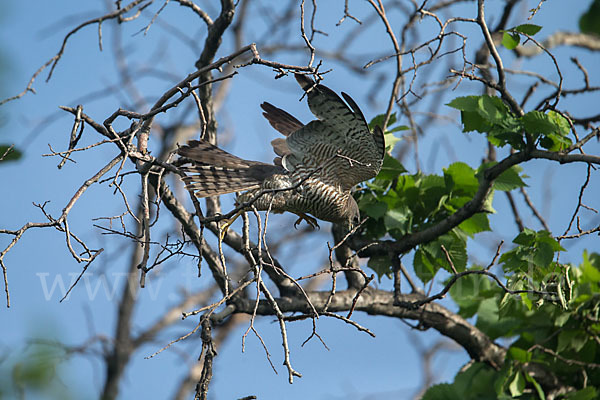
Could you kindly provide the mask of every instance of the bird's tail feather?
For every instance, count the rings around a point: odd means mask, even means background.
[[[281,172],[281,168],[276,166],[255,161],[245,160],[235,156],[207,142],[193,140],[178,149],[178,154],[193,161],[193,165],[180,168],[187,175],[183,179],[188,189],[194,191],[195,195],[200,198],[253,189],[260,187],[265,178]]]
[[[183,178],[187,188],[193,191],[196,196],[200,198],[225,194],[240,191],[248,190],[260,187],[261,181],[253,177],[248,174],[248,168],[231,168],[208,165],[197,165],[189,167],[181,168],[188,175]]]
[[[256,162],[254,162],[242,159],[227,152],[210,143],[203,141],[192,140],[188,142],[189,143],[178,148],[178,155],[192,159],[195,163],[199,163],[205,165],[212,165],[230,168],[244,168]]]

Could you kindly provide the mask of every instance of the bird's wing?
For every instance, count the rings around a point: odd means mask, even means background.
[[[261,107],[263,110],[263,116],[268,120],[272,127],[285,136],[288,136],[305,125],[290,114],[283,110],[267,102],[262,102]]]
[[[318,118],[289,135],[286,139],[287,145],[291,154],[284,157],[283,164],[287,167],[301,165],[316,168],[321,167],[334,183],[338,183],[344,190],[348,190],[360,182],[373,178],[379,172],[384,154],[383,135],[380,128],[371,133],[362,113],[354,101],[347,94],[341,93],[346,102],[333,91],[325,86],[316,84],[305,75],[296,74],[297,81],[307,94],[310,111]]]

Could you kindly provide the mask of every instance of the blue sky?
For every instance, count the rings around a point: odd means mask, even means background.
[[[229,399],[255,394],[262,398],[341,398],[392,399],[411,397],[420,386],[422,378],[418,348],[429,346],[441,338],[436,332],[413,332],[402,321],[356,314],[354,318],[377,334],[375,339],[335,320],[318,319],[318,331],[330,350],[314,339],[302,347],[312,328],[310,321],[289,324],[292,364],[304,375],[290,386],[283,365],[279,330],[272,318],[260,318],[256,325],[268,347],[279,375],[274,374],[257,339],[249,334],[244,354],[241,350],[241,338],[248,325],[242,322],[219,350],[210,398]],[[0,228],[17,229],[28,221],[44,221],[43,215],[31,204],[49,201],[46,210],[57,217],[78,186],[116,154],[115,149],[103,146],[74,157],[78,162],[57,170],[58,159],[40,155],[66,146],[73,119],[57,107],[82,103],[87,114],[100,121],[122,106],[134,103],[122,90],[115,96],[103,96],[98,93],[115,82],[112,24],[108,21],[104,29],[104,52],[98,49],[97,27],[87,27],[71,38],[50,82],[46,83],[47,70],[35,81],[36,92],[0,107],[0,142],[13,143],[26,152],[22,160],[0,167],[3,189],[0,198]],[[96,248],[108,248],[66,302],[59,303],[63,290],[81,270],[65,248],[63,233],[51,229],[29,230],[7,256],[12,308],[0,308],[1,327],[0,356],[8,366],[25,351],[31,337],[55,338],[71,345],[79,345],[92,335],[113,335],[116,303],[129,255],[127,245],[90,228],[94,218],[122,212],[122,202],[106,185],[91,187],[70,214],[70,228]],[[66,32],[83,20],[105,13],[104,2],[63,0],[56,2],[14,1],[1,5],[0,46],[2,61],[0,95],[3,99],[24,89],[32,73],[57,52]],[[268,67],[254,66],[240,71],[218,116],[221,132],[232,139],[225,144],[228,150],[243,157],[270,161],[270,149],[258,145],[278,136],[260,116],[259,104],[265,100],[288,110],[304,122],[311,118],[306,104],[297,102],[301,94],[292,77],[273,80],[274,74]],[[193,327],[194,322],[186,320],[135,353],[122,382],[121,398],[145,397],[162,398],[172,396],[189,363],[193,362],[201,350],[198,340],[181,343],[151,359],[144,358]],[[154,67],[180,78],[192,72],[197,52],[177,41],[164,45],[169,36],[157,22],[146,35],[136,33],[148,23],[148,17],[123,26],[128,61],[135,67]],[[556,233],[562,233],[576,203],[576,194],[585,177],[583,165],[550,169],[547,162],[529,162],[525,167],[532,198],[538,204],[551,195],[554,205],[541,209]],[[143,329],[179,299],[180,289],[194,290],[208,284],[197,277],[193,260],[179,258],[151,276],[136,310],[135,330]],[[476,137],[460,134],[453,124],[433,124],[420,144],[419,157],[426,173],[439,173],[446,164],[459,160],[478,166],[486,145]],[[104,366],[93,356],[74,356],[61,365],[62,379],[74,398],[94,398],[101,388]],[[353,95],[369,119],[385,110],[388,88],[375,94],[375,103],[367,103],[360,77],[331,62],[323,67],[335,69],[324,83],[333,89]],[[560,1],[546,2],[532,22],[544,26],[540,38],[555,30],[576,30],[578,17],[591,2],[579,1],[568,9]],[[292,242],[281,250],[281,258],[291,257],[294,277],[319,263],[327,256],[326,240],[331,240],[326,229],[314,234],[300,251]],[[331,33],[329,37],[318,36],[314,44],[323,48],[336,48],[340,35],[354,27],[352,20],[336,27],[344,2],[322,2],[316,26]],[[195,17],[171,3],[160,16],[202,43],[203,38]],[[449,380],[468,358],[461,349],[437,355],[434,362],[438,380]],[[160,77],[145,77],[136,82],[141,94],[152,103],[171,83]],[[567,97],[561,103],[579,117],[597,113],[597,97]],[[369,28],[353,46],[380,54],[379,45],[389,47],[381,31]],[[491,218],[493,226],[516,235],[504,198],[498,195],[494,205],[499,213]],[[489,260],[495,249],[495,237],[482,235],[482,240],[470,244],[475,259]],[[586,62],[591,73],[599,55],[559,48],[555,53],[565,61],[572,52]],[[576,87],[581,84],[581,75],[567,60],[563,63],[564,84]],[[259,18],[245,41],[259,43],[269,30]],[[503,50],[507,68],[529,68],[536,61],[519,61]],[[509,26],[526,22],[527,10],[538,4],[531,1],[520,7]],[[551,62],[547,59],[535,66],[535,71],[556,80]],[[465,82],[452,96],[480,93],[477,85]],[[159,118],[163,124],[190,117],[179,110]],[[291,225],[291,217],[273,216],[274,230]],[[100,138],[87,126],[81,145],[92,144]],[[591,206],[600,193],[593,181],[586,194]],[[361,18],[371,11],[362,3],[350,2]],[[565,260],[580,261],[580,246],[565,254]],[[489,1],[488,18],[495,18],[499,1]],[[464,16],[474,17],[476,8],[471,3],[463,5]],[[511,90],[524,90],[522,78],[513,78]],[[229,54],[232,42],[226,39],[218,56]],[[138,182],[129,177],[130,196],[134,198]],[[306,61],[284,56],[276,61],[290,63]],[[539,229],[532,216],[524,214],[525,223]],[[416,168],[410,155],[405,164],[412,173]],[[444,151],[447,140],[455,144],[454,152]],[[478,30],[461,26],[464,31],[476,36]],[[128,127],[128,121],[119,121],[116,128]],[[597,248],[597,238],[584,246]],[[9,241],[0,237],[2,249]],[[37,393],[32,398],[52,397]],[[388,280],[377,284],[389,288]],[[377,70],[387,71],[384,62]],[[443,112],[457,118],[450,109]]]

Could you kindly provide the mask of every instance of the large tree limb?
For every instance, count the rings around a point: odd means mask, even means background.
[[[394,293],[386,291],[369,288],[362,293],[354,305],[356,290],[338,291],[329,302],[328,312],[347,311],[351,309],[373,315],[415,320],[424,328],[432,328],[462,346],[473,360],[486,363],[496,369],[500,369],[504,363],[507,349],[491,340],[486,334],[457,314],[436,303],[430,303],[418,309],[397,306],[396,300],[412,303],[426,298],[424,294],[415,293],[398,295],[396,299]],[[308,314],[312,312],[307,300],[299,296],[274,299],[282,313],[301,313]],[[526,368],[546,390],[555,390],[562,386],[557,378],[538,365],[530,363]],[[318,292],[307,292],[308,298],[314,307],[320,312],[328,302],[329,294],[328,290]],[[233,302],[235,313],[253,314],[256,302],[252,299],[236,298]],[[261,300],[256,309],[256,315],[274,315],[273,306],[266,300]]]

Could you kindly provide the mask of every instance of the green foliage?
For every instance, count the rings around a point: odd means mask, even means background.
[[[453,265],[458,272],[464,271],[467,262],[466,243],[466,239],[453,231],[439,237],[434,241],[430,242],[419,247],[415,253],[413,263],[415,272],[420,279],[424,282],[430,281],[435,275],[440,268],[442,268],[451,273],[452,271],[447,255],[442,251],[442,245],[445,248]]]
[[[508,144],[517,149],[523,149],[525,145],[523,130],[519,120],[511,113],[509,109],[499,97],[485,95],[481,96],[469,96],[456,98],[446,105],[461,111],[461,116],[464,132],[476,131],[480,133],[487,133],[491,143],[501,147]]]
[[[526,228],[512,241],[518,246],[502,255],[499,261],[504,264],[504,270],[513,272],[518,271],[523,272],[527,272],[531,266],[535,266],[538,273],[548,273],[556,251],[565,251],[555,239],[546,231],[535,232]]]
[[[436,224],[461,208],[476,195],[484,171],[495,164],[487,162],[476,169],[462,162],[453,163],[443,170],[443,176],[418,173],[410,175],[398,160],[386,154],[381,171],[377,177],[355,195],[362,213],[370,217],[360,234],[369,239],[378,239],[388,235],[397,240],[401,240],[403,236],[419,231]],[[433,241],[422,245],[416,249],[414,257],[414,266],[417,276],[424,282],[430,281],[441,268],[452,273],[452,265],[456,271],[465,270],[467,263],[467,239],[478,233],[490,230],[488,214],[495,212],[491,206],[493,190],[509,191],[525,186],[520,167],[515,166],[502,173],[496,180],[483,210],[464,221],[456,228]],[[450,105],[463,111],[463,116],[479,118],[481,131],[492,130],[494,125],[503,124],[507,126],[519,123],[516,118],[508,118],[509,110],[499,98],[488,96],[469,96],[455,99]],[[380,277],[392,275],[390,260],[385,257],[373,257],[368,264]],[[370,126],[382,124],[384,116],[380,114],[371,121]],[[396,115],[392,114],[390,124],[396,123]]]
[[[0,144],[0,162],[9,161],[14,161],[20,159],[22,156],[22,152],[15,148],[8,145],[4,145]]]
[[[494,182],[493,187],[496,190],[505,191],[509,191],[523,187],[527,186],[522,178],[527,177],[521,173],[523,169],[518,164],[504,171]],[[498,163],[495,162],[483,164],[477,171],[477,176],[480,177],[485,169],[489,168]]]
[[[543,147],[551,151],[559,151],[568,147],[573,143],[567,136],[570,131],[570,126],[566,119],[554,111],[543,113],[539,111],[531,111],[519,118],[514,115],[499,97],[484,95],[480,96],[469,96],[456,98],[446,105],[461,111],[461,116],[464,132],[476,131],[480,133],[486,133],[490,142],[497,146],[502,147],[508,144],[519,151],[525,148],[525,134],[528,134]]]
[[[532,24],[523,24],[516,27],[506,30],[503,34],[502,45],[508,49],[511,50],[517,47],[520,42],[520,34],[524,34],[532,36],[539,32],[543,27]]]
[[[582,33],[592,33],[600,35],[600,0],[594,0],[591,4],[589,9],[580,17],[579,22],[579,27]]]
[[[542,28],[542,27],[537,25],[531,24],[522,24],[512,29],[518,32],[532,36],[538,33]]]
[[[572,143],[570,139],[566,137],[570,131],[570,127],[567,121],[558,113],[551,111],[547,114],[537,111],[530,111],[521,118],[525,131],[533,136],[534,140],[539,137],[541,146],[551,151],[558,151],[569,147]]]
[[[511,32],[504,32],[503,34],[502,45],[508,49],[511,50],[517,47],[520,41],[520,37],[517,33]]]
[[[598,391],[595,387],[589,386],[581,390],[571,393],[570,393],[565,396],[565,400],[590,400],[597,399],[599,395]]]
[[[394,147],[397,142],[401,140],[394,135],[395,133],[400,131],[409,130],[410,128],[406,126],[402,125],[396,125],[397,121],[396,113],[392,113],[386,127],[384,134],[385,143],[387,152],[392,152]],[[371,120],[371,121],[368,125],[372,131],[376,126],[383,126],[385,119],[385,114],[379,114]]]
[[[384,167],[374,181],[368,183],[367,187],[357,193],[357,200],[362,213],[370,217],[361,234],[371,239],[376,239],[388,235],[399,240],[405,235],[421,230],[440,221],[455,212],[474,196],[479,187],[478,172],[466,164],[459,162],[452,164],[444,170],[444,176],[419,174],[408,175],[401,164],[391,156],[384,159]],[[467,261],[466,248],[467,239],[477,233],[490,230],[487,213],[479,213],[463,222],[459,227],[433,241],[419,247],[415,255],[415,269],[419,277],[425,282],[429,281],[440,268],[451,271],[451,267],[441,246],[447,250],[456,270],[464,270]],[[510,170],[500,183],[503,190],[524,185],[516,170]],[[391,266],[388,260],[369,261],[369,266],[375,270],[380,277],[391,273]]]
[[[502,339],[511,340],[502,369],[496,370],[484,363],[473,363],[459,373],[453,382],[432,386],[422,398],[428,400],[453,399],[546,399],[544,389],[527,368],[533,364],[541,365],[574,390],[563,398],[588,399],[597,398],[600,368],[586,368],[587,380],[585,386],[580,371],[585,363],[600,364],[600,254],[584,252],[581,266],[560,264],[558,254],[566,251],[550,232],[525,229],[514,238],[512,247],[504,251],[497,260],[502,269],[496,274],[504,288],[486,274],[479,265],[469,265],[467,247],[468,239],[479,233],[490,230],[489,215],[494,212],[492,204],[494,190],[509,191],[526,186],[521,166],[513,166],[496,178],[481,211],[434,240],[417,246],[413,254],[414,273],[424,283],[431,282],[442,269],[451,277],[466,270],[466,275],[455,281],[449,292],[463,318],[475,318],[475,325],[492,340]],[[398,241],[409,235],[434,226],[456,212],[476,196],[486,171],[497,163],[485,163],[476,168],[462,162],[456,162],[444,168],[443,175],[409,174],[398,160],[386,154],[380,175],[355,194],[361,211],[370,218],[357,234],[372,240],[388,236]],[[447,104],[460,111],[464,132],[477,132],[485,134],[491,143],[500,147],[508,145],[517,150],[525,150],[527,141],[552,151],[560,151],[570,146],[570,125],[562,115],[554,111],[531,111],[518,118],[499,97],[483,95],[459,97]],[[535,35],[541,27],[527,24],[505,31],[505,47],[517,46],[521,34]],[[370,258],[368,265],[380,278],[392,276],[390,258],[380,255]],[[371,124],[382,122],[383,116],[378,116]],[[397,122],[394,114],[390,126]]]
[[[19,387],[31,387],[41,389],[46,386],[55,378],[57,363],[59,359],[57,352],[47,346],[36,346],[28,357],[15,364],[12,371],[13,383]]]
[[[494,164],[488,163],[480,166],[477,170],[462,162],[453,163],[443,170],[443,175],[428,175],[420,173],[409,175],[400,162],[386,154],[380,174],[355,195],[362,213],[370,217],[360,234],[369,239],[379,239],[387,234],[400,241],[403,236],[419,231],[437,223],[454,213],[474,197],[478,190],[483,171]],[[465,270],[467,263],[467,239],[478,233],[490,230],[488,213],[493,212],[491,205],[492,190],[487,208],[464,221],[456,228],[433,241],[417,247],[414,257],[414,266],[417,276],[424,282],[430,281],[440,269],[452,272],[452,266],[458,271]],[[499,176],[494,185],[493,189],[508,191],[524,186],[520,167],[514,166]],[[368,264],[379,276],[391,276],[391,265],[388,257],[373,257]],[[490,97],[481,101],[489,119],[497,107],[505,107],[494,98]],[[474,103],[464,97],[458,100],[460,107],[471,107]],[[379,115],[370,125],[383,118]],[[389,120],[395,121],[395,117]],[[448,254],[443,251],[442,246]]]
[[[385,154],[383,164],[378,177],[380,179],[392,180],[399,175],[407,171],[399,161],[393,157],[392,158],[389,154]]]
[[[495,375],[494,370],[485,364],[477,362],[472,364],[469,368],[458,373],[453,384],[443,384],[435,385],[426,392],[422,399],[425,400],[446,400],[453,399],[476,400],[493,400],[497,399],[494,392],[489,389],[494,387]]]
[[[506,285],[512,290],[537,288],[545,294],[522,293],[518,295],[510,295],[483,275],[469,275],[459,280],[450,290],[450,295],[459,307],[459,314],[466,318],[477,316],[476,326],[493,339],[510,338],[512,343],[508,350],[503,368],[497,371],[485,365],[476,363],[457,375],[453,384],[445,384],[443,392],[436,387],[432,388],[432,399],[452,399],[447,393],[460,392],[459,381],[464,379],[465,374],[470,374],[471,382],[484,382],[495,389],[494,398],[545,399],[545,395],[541,386],[524,368],[532,363],[541,364],[563,382],[580,390],[567,394],[564,399],[596,399],[598,394],[597,382],[600,382],[600,370],[596,368],[586,368],[588,386],[583,389],[582,367],[581,363],[600,364],[600,346],[597,340],[600,330],[600,254],[584,252],[582,262],[578,267],[547,262],[548,256],[534,257],[536,249],[549,245],[551,254],[560,249],[558,244],[547,232],[526,230],[517,236],[513,242],[517,247],[502,254],[503,267],[509,278]],[[527,259],[531,262],[527,283],[511,278],[514,258],[517,253],[529,253]],[[559,287],[566,297],[562,305],[558,298]],[[491,394],[485,391],[478,397],[476,393],[474,398],[485,398]],[[541,277],[534,277],[544,270],[548,275]],[[481,269],[474,265],[473,270]],[[549,264],[551,269],[543,267]]]
[[[20,352],[14,357],[4,357],[0,362],[0,399],[24,397],[23,393],[35,394],[37,398],[54,399],[67,399],[72,398],[72,394],[65,384],[64,379],[60,372],[60,364],[65,358],[64,351],[58,347],[46,344],[32,344],[26,351]]]

